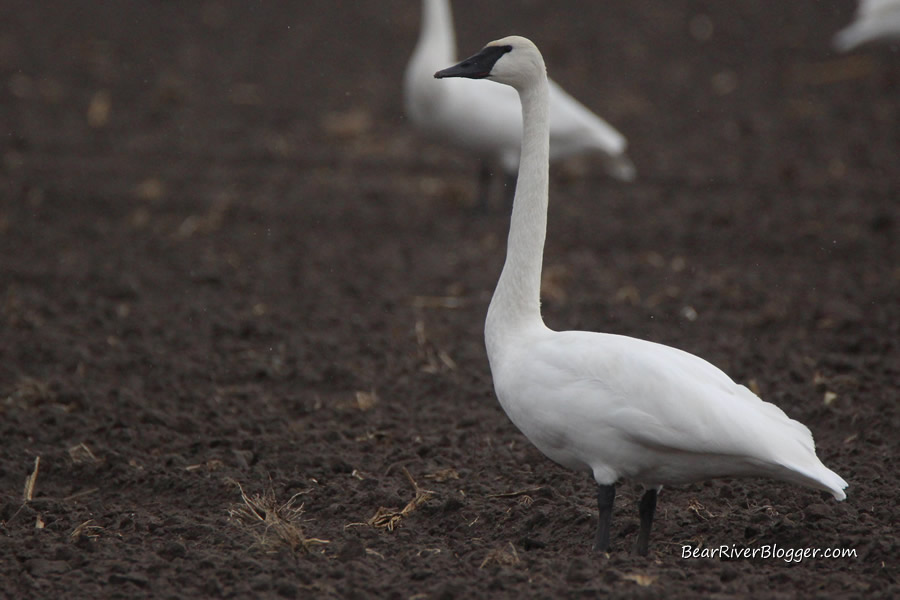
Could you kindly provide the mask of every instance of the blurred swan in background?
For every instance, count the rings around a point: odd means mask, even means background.
[[[834,36],[833,45],[837,50],[845,52],[870,42],[900,41],[900,0],[860,0],[858,8],[853,22]]]
[[[520,103],[515,91],[505,86],[485,86],[463,79],[450,80],[442,85],[432,77],[435,71],[457,61],[455,35],[449,0],[423,0],[420,36],[405,73],[404,84],[405,114],[424,135],[438,142],[451,144],[486,161],[496,160],[511,180],[518,169],[522,127]],[[627,142],[621,134],[551,81],[549,85],[550,101],[550,159],[555,160],[579,154],[595,153],[601,157],[608,172],[619,180],[630,181],[635,178],[635,167],[625,153]],[[489,163],[483,163],[480,194],[482,205],[487,202],[490,171]]]
[[[541,54],[531,41],[514,35],[488,44],[479,54],[433,75],[437,78],[486,78],[514,87],[520,97],[524,123],[522,149],[509,232],[506,260],[488,309],[485,327],[485,342],[496,393],[509,418],[543,454],[565,467],[591,472],[599,487],[598,502],[600,517],[594,545],[596,550],[607,552],[616,481],[629,479],[649,486],[639,505],[641,522],[636,551],[645,556],[659,488],[663,485],[680,484],[722,476],[764,476],[829,492],[842,501],[847,483],[818,460],[810,431],[774,405],[764,401],[703,359],[672,347],[619,335],[579,331],[554,331],[546,327],[540,313],[540,285],[547,220],[551,124],[551,88]],[[474,116],[460,116],[460,125]],[[488,88],[501,86],[472,82]]]

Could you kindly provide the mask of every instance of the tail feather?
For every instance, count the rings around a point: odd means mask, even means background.
[[[780,476],[785,480],[808,487],[830,492],[836,500],[841,501],[847,497],[843,490],[848,487],[848,483],[842,478],[823,464],[816,454],[814,439],[811,432],[807,426],[787,416],[782,409],[775,405],[761,400],[750,389],[739,385],[739,392],[746,401],[752,402],[760,414],[768,417],[767,427],[773,434],[777,431],[779,435],[771,435],[770,458],[781,470]]]
[[[785,464],[779,465],[785,470],[783,474],[784,479],[810,488],[830,492],[837,501],[842,501],[847,498],[844,490],[848,487],[848,483],[840,476],[820,463],[810,466],[803,467]]]
[[[851,25],[840,31],[833,37],[832,44],[835,49],[841,52],[846,52],[855,48],[861,45],[869,39],[868,31],[858,25]]]
[[[603,155],[603,164],[609,174],[618,179],[625,182],[631,182],[635,180],[636,176],[636,168],[634,164],[627,155],[623,154],[617,155],[607,155]]]

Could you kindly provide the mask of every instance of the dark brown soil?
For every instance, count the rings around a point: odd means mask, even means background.
[[[326,2],[8,1],[0,11],[0,594],[12,598],[120,597],[455,598],[502,597],[898,597],[897,477],[900,371],[900,203],[900,54],[881,46],[842,57],[830,52],[829,37],[851,19],[851,0],[536,2],[454,2],[461,54],[508,33],[528,34],[543,49],[552,76],[628,135],[640,178],[631,186],[608,180],[593,160],[554,169],[544,310],[549,326],[617,332],[676,345],[714,362],[813,429],[822,460],[850,482],[848,501],[766,480],[721,481],[663,490],[649,558],[633,557],[639,487],[621,485],[614,520],[614,551],[607,557],[590,553],[595,517],[593,481],[548,462],[510,423],[495,400],[481,337],[484,313],[503,258],[507,215],[475,215],[475,161],[417,138],[401,115],[400,81],[417,34],[419,7],[413,0]],[[682,546],[855,550],[854,557],[830,559],[682,559]],[[270,508],[268,528],[249,513],[240,490]]]

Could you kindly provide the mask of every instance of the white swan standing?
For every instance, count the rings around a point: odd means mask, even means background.
[[[404,103],[407,116],[420,131],[434,140],[454,145],[485,160],[497,160],[508,175],[514,176],[518,168],[522,131],[520,103],[514,90],[502,86],[486,87],[460,78],[441,86],[433,79],[433,72],[457,61],[455,37],[449,0],[423,0],[420,36],[405,73],[404,82]],[[635,167],[625,153],[627,142],[621,134],[551,81],[549,85],[550,103],[550,160],[562,159],[576,154],[595,153],[603,158],[607,170],[615,177],[627,181],[634,180]],[[485,165],[482,170],[480,198],[485,201],[490,168]]]
[[[646,555],[657,492],[661,486],[724,476],[764,476],[827,491],[842,501],[847,483],[818,460],[810,431],[774,405],[765,402],[712,365],[698,357],[667,346],[618,335],[578,331],[552,332],[542,321],[539,298],[543,250],[547,225],[549,137],[549,84],[541,54],[531,41],[514,35],[488,44],[481,52],[455,66],[434,73],[436,78],[485,78],[514,87],[521,97],[524,133],[505,263],[486,316],[485,341],[496,393],[508,417],[546,456],[568,468],[590,471],[600,487],[598,494],[599,521],[594,548],[607,551],[616,481],[627,478],[650,487],[640,502],[641,524],[636,551]]]
[[[854,22],[836,34],[833,40],[834,47],[840,51],[845,52],[867,43],[879,41],[900,41],[900,0],[860,0]]]

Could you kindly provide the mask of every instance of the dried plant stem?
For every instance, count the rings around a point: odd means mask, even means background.
[[[33,472],[26,479],[24,489],[23,498],[23,502],[27,503],[32,500],[40,466],[40,456],[35,457]]]

